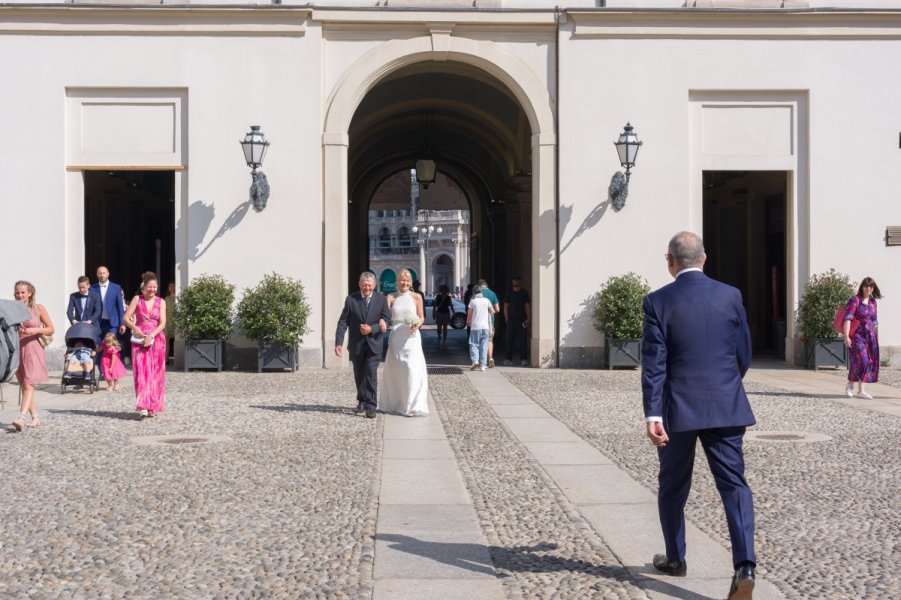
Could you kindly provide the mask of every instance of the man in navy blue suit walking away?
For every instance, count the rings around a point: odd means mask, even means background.
[[[747,600],[752,598],[755,577],[754,522],[752,495],[744,476],[743,439],[745,428],[756,423],[742,383],[751,360],[751,339],[741,295],[737,289],[709,278],[702,271],[706,256],[701,238],[690,232],[680,232],[671,239],[666,256],[669,271],[676,281],[648,295],[643,302],[644,326],[642,349],[642,392],[648,439],[657,447],[659,462],[658,510],[667,553],[653,556],[655,569],[670,575],[683,576],[687,573],[684,509],[690,490],[696,443],[700,440],[725,508],[735,570],[728,600]]]

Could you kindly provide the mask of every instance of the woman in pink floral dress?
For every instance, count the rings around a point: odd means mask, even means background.
[[[155,273],[147,272],[142,276],[141,294],[133,298],[126,311],[124,319],[126,324],[132,331],[131,357],[134,383],[137,401],[136,408],[142,417],[152,416],[164,410],[165,397],[166,337],[160,334],[164,331],[166,323],[165,301],[158,296],[158,281]]]
[[[876,283],[871,277],[865,277],[859,286],[858,293],[850,298],[846,308],[843,335],[845,345],[849,348],[849,365],[848,382],[846,386],[846,394],[850,397],[854,395],[853,387],[856,381],[858,387],[856,395],[860,398],[873,399],[865,389],[865,383],[874,383],[878,381],[880,356],[879,355],[877,301],[882,296]],[[858,326],[853,335],[850,334],[852,320],[857,322]]]
[[[20,414],[12,423],[16,431],[22,431],[25,417],[30,413],[31,420],[27,427],[34,429],[40,424],[34,400],[35,384],[48,382],[48,373],[45,360],[45,352],[38,339],[41,334],[51,336],[55,331],[51,320],[44,306],[36,303],[35,287],[29,281],[17,281],[14,287],[15,298],[26,305],[30,313],[30,318],[22,323],[19,328],[20,346],[20,361],[17,373],[17,378],[22,391]]]

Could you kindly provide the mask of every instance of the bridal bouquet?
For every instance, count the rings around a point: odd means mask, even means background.
[[[407,317],[404,322],[412,328],[416,327],[420,324],[420,320],[418,316],[414,314],[414,315]]]

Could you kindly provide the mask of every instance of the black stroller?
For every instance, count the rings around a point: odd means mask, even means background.
[[[61,382],[61,393],[65,394],[67,386],[74,386],[78,389],[87,389],[92,394],[99,389],[99,382],[97,377],[99,357],[96,352],[97,346],[96,332],[93,326],[87,323],[76,323],[67,330],[65,335],[66,347],[66,357]],[[75,351],[77,342],[81,344],[92,352],[92,365],[89,370],[69,371],[68,367],[69,363],[68,359],[71,353]]]

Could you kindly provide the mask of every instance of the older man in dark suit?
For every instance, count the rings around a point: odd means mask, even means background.
[[[671,239],[666,257],[669,271],[676,281],[646,296],[643,304],[644,328],[642,355],[642,387],[647,436],[658,449],[659,467],[658,508],[667,554],[654,556],[653,566],[663,573],[679,576],[686,574],[684,509],[690,489],[696,442],[700,440],[725,509],[735,569],[728,599],[751,599],[754,586],[756,559],[754,548],[754,517],[751,491],[744,477],[743,438],[746,427],[756,423],[741,381],[752,358],[750,334],[740,292],[734,288],[706,277],[702,271],[706,256],[701,238],[692,233],[683,231]]]
[[[86,276],[80,276],[77,280],[78,291],[71,294],[67,310],[67,319],[71,324],[82,323],[89,323],[94,329],[99,342],[101,333],[100,322],[102,308],[100,295],[90,289],[90,279]]]
[[[347,297],[337,325],[335,354],[340,357],[343,355],[343,345],[345,334],[349,329],[349,349],[357,390],[357,413],[364,411],[367,418],[375,418],[377,407],[377,368],[382,355],[384,340],[383,335],[391,321],[386,296],[375,292],[375,276],[370,272],[364,272],[359,279],[360,292],[354,292]]]

